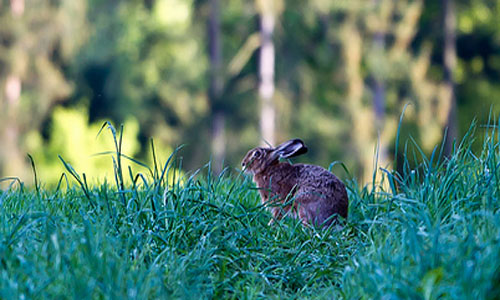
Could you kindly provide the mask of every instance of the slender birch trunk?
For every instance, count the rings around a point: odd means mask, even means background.
[[[272,8],[272,5],[267,5],[263,4],[260,19],[260,28],[261,44],[259,62],[259,89],[260,111],[260,127],[261,135],[264,144],[275,145],[275,107],[273,101],[273,97],[275,88],[274,81],[275,55],[275,50],[272,38],[275,24],[275,13]]]
[[[223,81],[221,72],[222,60],[222,55],[220,37],[220,17],[219,0],[210,0],[211,7],[208,27],[209,35],[209,47],[211,67],[210,74],[210,87],[209,96],[211,105],[212,117],[212,126],[211,124],[212,136],[211,146],[212,154],[212,170],[216,173],[220,173],[222,170],[225,157],[226,148],[225,127],[225,114],[221,107],[221,98],[223,86]]]

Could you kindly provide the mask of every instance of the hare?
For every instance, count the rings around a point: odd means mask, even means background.
[[[273,216],[269,224],[273,223],[274,219],[279,220],[285,215],[291,214],[294,218],[298,216],[304,225],[318,225],[326,227],[336,221],[336,214],[346,219],[348,215],[348,196],[344,183],[330,172],[319,166],[304,164],[291,164],[287,162],[280,162],[279,158],[288,158],[307,153],[307,148],[301,139],[292,139],[274,148],[257,147],[249,151],[243,159],[241,164],[244,170],[253,174],[253,180],[258,186],[263,204],[271,204],[270,209]]]

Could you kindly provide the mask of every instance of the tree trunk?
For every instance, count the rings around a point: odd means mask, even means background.
[[[20,132],[19,119],[18,117],[22,84],[20,76],[14,72],[7,76],[4,88],[5,96],[4,109],[5,117],[3,126],[3,132],[1,132],[2,146],[0,149],[0,177],[7,176],[15,176],[23,178],[25,174],[23,174],[24,168],[24,162],[22,152],[20,148]],[[10,0],[10,6],[12,15],[16,18],[23,16],[25,5],[23,0]]]
[[[261,135],[264,144],[268,143],[274,146],[275,142],[275,109],[273,101],[274,89],[275,50],[272,38],[275,22],[275,13],[269,9],[267,10],[262,10],[260,18],[260,26],[261,44],[259,62],[259,88],[260,110],[260,125]],[[263,5],[263,7],[269,7],[269,5]]]
[[[456,65],[456,39],[455,35],[456,19],[453,0],[442,0],[443,13],[444,43],[443,47],[444,49],[443,53],[444,67],[444,78],[448,93],[448,112],[445,130],[447,130],[444,145],[444,154],[447,158],[452,154],[453,148],[453,144],[456,139],[458,134],[456,101],[455,82],[453,72]]]
[[[372,77],[374,78],[372,87],[373,93],[373,104],[375,124],[379,139],[379,149],[378,156],[379,162],[383,167],[387,167],[385,165],[388,161],[388,148],[385,140],[383,137],[383,133],[385,122],[385,84],[382,78],[376,75]],[[376,54],[377,53],[383,53],[385,46],[385,34],[382,29],[378,29],[374,36],[373,41]],[[379,4],[380,0],[374,0],[375,4]]]
[[[223,163],[225,158],[226,143],[225,138],[225,114],[221,106],[221,98],[223,86],[221,70],[222,60],[220,36],[220,17],[219,0],[211,0],[211,6],[208,29],[209,33],[209,47],[211,67],[210,72],[210,85],[209,96],[211,105],[212,119],[212,123],[211,127],[212,133],[211,147],[212,153],[212,170],[217,174],[221,172],[223,167]]]
[[[23,0],[10,0],[11,12],[14,17],[18,17],[23,15],[24,13],[25,5],[25,1]]]
[[[347,85],[346,106],[351,118],[353,143],[352,148],[352,154],[359,163],[359,172],[356,176],[364,181],[362,182],[368,182],[371,174],[371,167],[373,164],[373,146],[372,142],[373,138],[372,132],[373,116],[372,111],[366,108],[362,101],[364,85],[361,68],[363,43],[362,37],[356,25],[356,19],[354,15],[350,15],[346,21],[344,26],[341,30],[342,45],[342,55],[345,66],[345,76]]]

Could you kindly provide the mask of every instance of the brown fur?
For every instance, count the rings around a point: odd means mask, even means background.
[[[280,219],[285,215],[298,216],[303,223],[328,226],[336,219],[332,216],[336,214],[344,218],[348,217],[348,198],[345,186],[334,174],[319,166],[303,164],[292,164],[285,162],[279,162],[279,157],[290,157],[304,153],[307,149],[301,140],[292,140],[274,148],[264,148],[258,147],[249,151],[242,162],[243,167],[254,175],[254,180],[260,191],[262,202],[269,205],[274,219]],[[279,147],[288,143],[293,146],[283,148],[296,147],[293,152],[284,154]],[[256,155],[257,151],[261,155]]]

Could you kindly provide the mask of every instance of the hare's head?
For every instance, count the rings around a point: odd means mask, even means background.
[[[263,172],[268,166],[278,163],[280,158],[288,158],[300,155],[307,152],[307,148],[303,142],[299,139],[293,139],[281,144],[275,148],[269,148],[257,147],[249,151],[245,156],[242,161],[242,166],[245,170],[250,172],[256,174]]]

